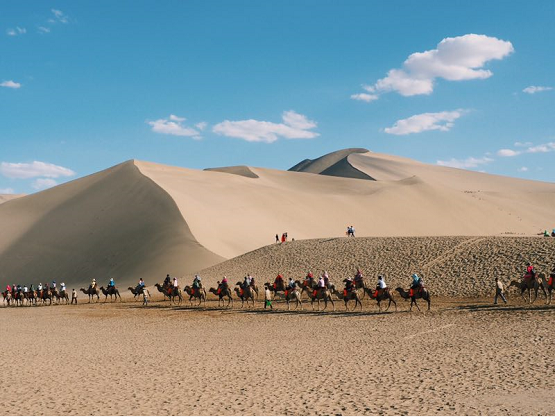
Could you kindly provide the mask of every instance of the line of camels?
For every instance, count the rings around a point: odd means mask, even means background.
[[[277,281],[272,284],[268,282],[263,285],[272,292],[274,300],[279,295],[286,301],[288,311],[295,303],[295,309],[303,309],[302,298],[305,293],[314,311],[314,303],[320,311],[320,302],[324,303],[323,311],[327,309],[329,303],[335,308],[334,296],[345,304],[345,309],[349,311],[349,302],[354,301],[353,310],[362,309],[362,301],[367,295],[371,300],[376,300],[379,311],[382,311],[381,303],[387,301],[387,312],[393,303],[396,312],[397,305],[392,292],[389,288],[378,291],[371,287],[363,280],[355,281],[353,290],[348,292],[337,290],[334,284],[330,283],[324,288],[317,288],[314,278],[302,281],[295,281],[296,287],[292,289],[288,288],[283,280]],[[64,303],[69,305],[69,294],[63,290],[58,292],[55,288],[48,288],[41,291],[17,292],[3,292],[4,302],[10,305],[51,305],[54,301],[58,304]],[[542,273],[538,273],[535,278],[522,281],[512,280],[507,288],[515,287],[520,290],[520,296],[531,305],[537,298],[540,288],[546,299],[546,304],[550,304],[555,285],[555,271],[548,278]],[[233,290],[229,286],[214,288],[209,288],[208,292],[218,297],[218,306],[233,307],[233,292],[241,302],[241,307],[254,307],[260,291],[256,285],[243,288],[241,282],[237,282]],[[89,297],[89,302],[100,301],[100,294],[104,295],[104,303],[110,295],[111,302],[121,300],[121,296],[117,287],[105,287],[80,288],[80,291]],[[395,290],[401,298],[411,301],[409,311],[414,305],[420,311],[417,300],[422,299],[427,302],[429,311],[431,304],[431,296],[427,288],[421,287],[413,291],[398,287]],[[181,304],[183,300],[183,291],[179,288],[165,287],[157,283],[154,287],[173,303]],[[198,301],[197,306],[207,302],[207,291],[203,288],[194,289],[190,286],[186,286],[182,289],[189,298],[191,306],[194,300]],[[136,300],[142,296],[145,302],[151,298],[147,288],[143,287],[127,287]],[[527,291],[528,299],[524,296]]]

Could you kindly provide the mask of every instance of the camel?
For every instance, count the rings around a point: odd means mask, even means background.
[[[65,300],[65,305],[69,304],[69,295],[67,291],[65,290],[61,290],[56,296],[59,304],[61,299]]]
[[[80,288],[80,291],[89,296],[89,304],[91,301],[91,297],[94,301],[94,296],[98,297],[97,298],[97,303],[99,300],[99,296],[100,292],[98,288],[96,287],[89,287],[88,289]]]
[[[285,292],[286,288],[286,286],[285,281],[282,279],[278,281],[274,281],[274,283],[273,284],[269,283],[265,283],[265,287],[266,285],[273,293],[273,298],[275,298],[278,292]]]
[[[223,297],[227,297],[228,301],[226,307],[230,307],[229,306],[233,307],[233,303],[232,292],[230,288],[226,287],[225,289],[221,288],[223,289],[218,288],[218,290],[211,288],[210,287],[209,292],[214,294],[214,295],[218,296],[218,307],[220,307],[220,303],[223,306],[225,302]]]
[[[420,310],[416,301],[418,298],[422,298],[427,302],[428,306],[428,310],[430,310],[430,306],[431,302],[430,295],[429,291],[424,287],[422,287],[419,289],[415,289],[412,296],[410,296],[410,291],[406,291],[401,287],[397,287],[396,290],[402,298],[408,300],[410,297],[411,301],[410,310],[411,312],[412,310],[413,303],[417,308],[419,312]]]
[[[168,288],[163,288],[160,284],[156,283],[155,285],[158,290],[158,291],[162,292],[164,296],[169,298],[172,303],[175,301],[175,298],[178,298],[178,304],[181,304],[183,299],[181,289],[172,287]]]
[[[302,311],[301,291],[303,291],[298,289],[302,286],[300,286],[300,282],[296,281],[297,286],[293,289],[287,289],[285,292],[285,298],[287,305],[288,310],[290,310],[290,301],[294,301],[296,302],[295,311],[299,306]]]
[[[545,275],[542,273],[539,274],[539,276],[542,280],[542,283],[545,290],[547,290],[548,296],[546,302],[547,305],[551,304],[552,296],[553,291],[555,287],[555,271],[550,274],[550,275],[549,279],[546,279]]]
[[[8,305],[9,307],[11,300],[11,292],[10,292],[6,290],[3,292],[2,293],[3,299],[3,303]]]
[[[24,297],[27,302],[28,305],[36,305],[37,295],[35,291],[29,291],[25,293],[24,292]]]
[[[203,301],[205,306],[206,306],[206,290],[203,288],[197,288],[196,290],[189,286],[185,286],[184,291],[188,294],[190,298],[189,299],[190,304],[192,305],[192,299],[196,297],[199,301],[197,305],[198,306],[200,306]]]
[[[335,288],[332,284],[332,289],[326,288],[320,288],[314,289],[310,292],[308,294],[310,298],[311,302],[312,310],[314,310],[314,301],[317,301],[318,305],[318,311],[320,311],[320,300],[324,300],[325,305],[323,310],[326,310],[328,301],[332,304],[334,312],[335,310],[335,305],[331,295]]]
[[[145,290],[144,291],[144,287],[128,287],[128,290],[134,295],[134,299],[138,301],[137,297],[141,296]]]
[[[118,289],[115,287],[111,286],[106,289],[102,286],[100,289],[105,296],[105,302],[107,302],[107,297],[109,294],[111,298],[111,302],[114,302],[113,297],[115,297],[116,302],[119,296],[120,302],[122,301],[121,296]]]
[[[42,305],[46,304],[46,300],[48,300],[50,306],[52,304],[52,300],[53,298],[51,290],[47,288],[45,288],[42,290],[37,292],[38,297],[36,297],[42,301]]]
[[[376,299],[379,309],[380,313],[381,311],[381,307],[380,303],[385,300],[389,300],[389,302],[388,306],[385,311],[388,311],[390,307],[391,303],[393,303],[395,307],[395,311],[397,311],[397,305],[389,289],[390,288],[385,288],[383,292],[379,293],[377,297],[375,295],[375,291],[370,288],[365,288],[364,291],[369,295],[371,299]]]
[[[296,281],[298,287],[301,288],[301,297],[304,292],[308,294],[313,291],[313,287],[314,289],[317,285],[317,282],[314,277],[307,277],[303,280],[302,284],[300,281]]]
[[[359,290],[355,289],[346,293],[337,291],[334,286],[331,294],[335,294],[338,298],[339,300],[343,300],[345,304],[345,307],[346,311],[349,311],[348,306],[348,302],[352,300],[355,300],[355,305],[353,309],[353,312],[356,308],[356,307],[360,305],[360,309],[362,312],[362,304],[361,299],[359,295]]]
[[[511,281],[508,288],[514,286],[521,290],[520,294],[525,302],[524,292],[528,289],[528,300],[530,304],[533,304],[537,298],[539,288],[541,288],[547,301],[548,296],[545,288],[541,278],[545,279],[545,275],[543,273],[539,273],[535,279],[524,279],[520,281],[514,280]],[[532,301],[531,294],[532,289],[534,292],[535,296]]]
[[[241,284],[239,281],[236,285],[240,288],[236,287],[235,286],[235,290],[242,303],[241,306],[242,307],[244,306],[244,302],[246,301],[248,306],[250,298],[252,301],[252,306],[254,309],[255,303],[255,295],[254,291],[250,286],[245,289],[242,292],[240,286]]]

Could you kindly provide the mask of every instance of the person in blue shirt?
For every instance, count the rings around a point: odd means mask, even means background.
[[[108,288],[113,287],[115,287],[115,282],[113,276],[112,279],[111,277],[108,285]]]

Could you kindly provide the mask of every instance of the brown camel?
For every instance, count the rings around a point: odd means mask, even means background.
[[[240,307],[243,307],[246,300],[247,304],[247,308],[249,304],[249,299],[252,300],[252,306],[254,309],[255,303],[255,295],[254,291],[250,286],[243,290],[242,290],[240,286],[242,284],[238,282],[236,285],[235,290],[242,303]]]
[[[338,291],[334,286],[331,292],[337,296],[339,300],[343,300],[345,304],[345,307],[346,311],[349,311],[348,306],[348,302],[352,300],[356,301],[355,302],[355,305],[353,309],[353,312],[360,304],[360,309],[362,312],[362,304],[358,289],[356,289],[356,288],[352,290],[347,292],[348,293]]]
[[[546,278],[544,274],[540,273],[539,275],[542,280],[542,284],[543,284],[545,290],[547,290],[548,296],[547,301],[546,299],[546,304],[551,304],[552,296],[553,291],[555,287],[555,271],[554,271],[550,274],[550,278]]]
[[[188,294],[190,298],[189,299],[190,304],[192,305],[192,299],[195,298],[199,300],[197,306],[200,306],[202,302],[204,302],[204,306],[206,306],[206,291],[204,288],[200,288],[194,289],[193,288],[189,286],[185,286],[184,291]]]
[[[69,296],[67,291],[65,290],[61,290],[60,292],[56,294],[58,305],[60,302],[60,300],[65,300],[65,305],[69,304]]]
[[[11,296],[11,292],[10,292],[6,290],[3,292],[2,293],[3,299],[3,303],[8,305],[9,307],[12,298]]]
[[[273,293],[273,297],[274,299],[278,292],[282,292],[284,293],[286,289],[286,285],[284,280],[282,279],[277,281],[276,282],[275,280],[273,284],[269,283],[265,283],[265,287],[266,285]]]
[[[160,284],[156,283],[155,285],[158,290],[163,293],[164,296],[169,298],[171,303],[175,302],[175,298],[178,298],[178,304],[181,304],[183,299],[181,291],[179,288],[172,287],[166,288],[162,287]]]
[[[333,300],[331,296],[331,292],[336,288],[332,285],[332,289],[326,288],[317,288],[312,290],[312,292],[308,292],[309,297],[311,301],[312,310],[314,310],[314,301],[317,301],[318,307],[318,311],[320,311],[320,300],[324,300],[324,311],[327,307],[328,301],[332,304],[334,312],[335,310],[335,305]]]
[[[155,286],[158,290],[160,292],[163,294],[163,298],[164,302],[167,296],[166,293],[167,293],[167,289],[171,287],[160,286],[162,285],[158,284],[155,284]]]
[[[287,305],[288,310],[290,310],[290,304],[291,300],[296,302],[295,309],[296,311],[299,306],[301,310],[303,310],[301,298],[301,290],[299,290],[300,286],[300,282],[296,281],[297,286],[293,289],[287,289],[285,292],[285,298]]]
[[[224,297],[228,299],[227,305],[225,305],[225,307],[229,307],[229,306],[233,307],[233,302],[232,293],[231,289],[227,286],[226,288],[222,288],[219,286],[217,290],[213,288],[209,288],[209,292],[214,294],[214,295],[218,296],[218,307],[223,306],[225,302]]]
[[[427,301],[428,306],[428,310],[430,310],[431,301],[429,292],[424,286],[418,289],[414,289],[412,297],[410,294],[410,290],[406,292],[402,287],[397,287],[396,290],[400,295],[404,299],[411,299],[410,310],[408,311],[412,311],[413,303],[417,308],[419,312],[420,310],[416,301],[417,299],[421,298]]]
[[[528,293],[528,300],[530,304],[533,304],[537,298],[539,288],[541,288],[547,301],[548,296],[546,290],[540,277],[541,275],[545,280],[545,275],[542,273],[538,273],[535,279],[522,279],[521,281],[513,280],[509,284],[508,288],[514,286],[520,289],[520,295],[526,303],[526,298],[524,297],[524,293],[527,289]],[[534,298],[532,301],[531,294],[532,290],[534,290]]]
[[[100,289],[105,296],[105,302],[107,302],[107,297],[109,294],[111,298],[111,302],[116,301],[118,301],[117,300],[119,296],[120,302],[122,301],[121,296],[118,289],[115,287],[111,286],[106,289],[102,286]]]
[[[303,280],[302,284],[300,281],[296,281],[298,287],[301,288],[301,295],[306,292],[307,294],[313,291],[313,290],[317,285],[317,283],[314,277],[307,277]],[[308,297],[310,297],[309,294]]]
[[[364,291],[368,294],[371,299],[375,299],[379,308],[380,313],[381,311],[381,307],[380,303],[385,300],[389,300],[389,302],[388,306],[385,311],[388,311],[390,307],[391,303],[393,303],[395,307],[395,311],[397,311],[397,305],[389,289],[390,288],[386,288],[382,291],[379,291],[376,298],[376,296],[375,291],[377,291],[370,288],[365,288]]]
[[[142,294],[143,296],[144,287],[128,287],[128,290],[134,295],[134,299],[137,300]]]
[[[98,297],[97,298],[97,302],[99,301],[99,297],[100,291],[97,287],[89,287],[88,289],[80,288],[80,291],[89,296],[89,304],[91,301],[91,297],[94,301],[94,296]]]

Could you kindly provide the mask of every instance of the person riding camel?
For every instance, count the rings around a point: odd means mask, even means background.
[[[7,284],[6,289],[7,292],[10,293],[11,293],[11,288],[10,284]]]
[[[250,275],[251,274],[247,274],[244,278],[243,284],[242,285],[242,289],[245,290],[252,285],[251,284],[252,279]]]
[[[412,276],[413,281],[412,281],[409,293],[410,298],[411,297],[414,295],[415,291],[416,290],[420,290],[423,285],[422,279],[415,273]]]
[[[526,272],[524,276],[524,281],[528,281],[527,282],[531,281],[535,279],[535,270],[533,265],[530,265],[532,264],[528,262],[526,265]]]
[[[169,288],[171,284],[171,279],[169,274],[168,273],[163,283],[163,288]]]
[[[65,292],[66,290],[66,286],[64,282],[63,281],[60,285],[60,292]]]
[[[363,275],[361,270],[357,266],[357,271],[354,278],[354,282],[357,283],[362,282],[363,278]]]
[[[322,278],[324,282],[324,286],[325,288],[329,288],[329,276],[327,271],[323,271]]]
[[[255,286],[255,278],[253,277],[249,274],[247,276],[250,280],[250,285],[253,289]]]
[[[352,278],[350,277],[349,277],[344,281],[345,283],[345,287],[343,293],[344,296],[346,297],[348,293],[350,293],[354,288],[354,282]]]
[[[223,291],[227,291],[228,287],[228,280],[226,276],[224,276],[220,284],[219,283],[218,294],[219,294]]]
[[[192,286],[193,292],[193,294],[195,294],[199,293],[201,286],[202,288],[201,279],[199,275],[195,275]]]
[[[173,288],[176,289],[178,288],[178,281],[177,277],[174,277],[173,280]]]
[[[378,296],[383,294],[387,288],[384,278],[382,275],[379,275],[375,293],[375,298],[379,297]]]
[[[108,284],[108,289],[112,288],[110,287],[115,287],[115,282],[113,277],[111,277]]]
[[[274,290],[278,288],[279,287],[283,287],[283,276],[281,274],[277,274],[279,275],[275,278],[274,285]]]
[[[97,279],[93,278],[90,285],[89,290],[92,289],[96,289],[96,284],[97,286],[96,280]]]

